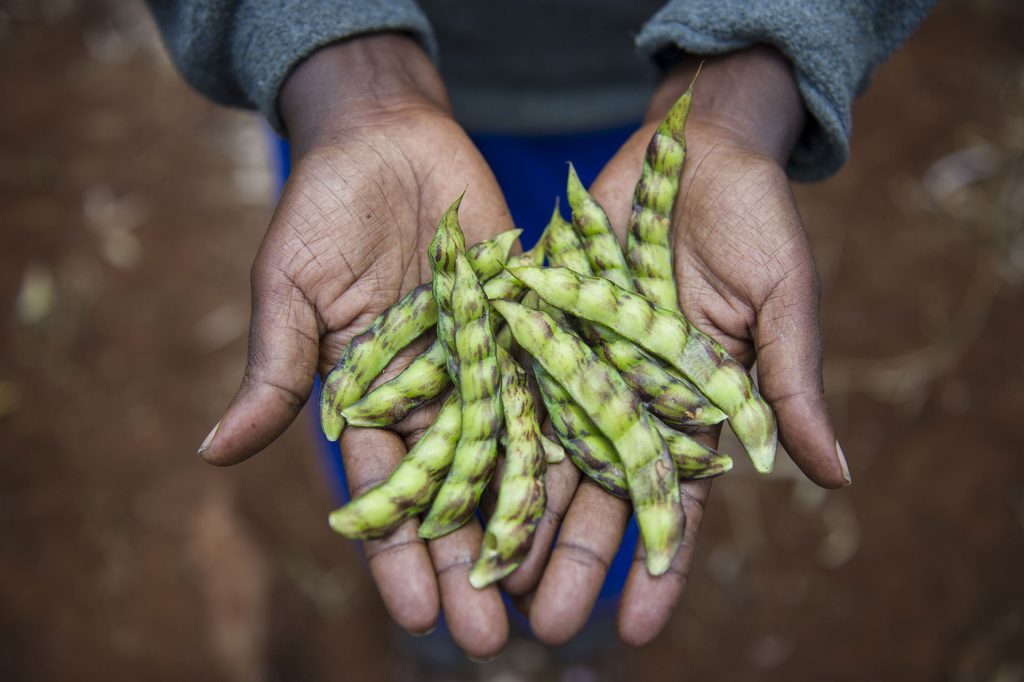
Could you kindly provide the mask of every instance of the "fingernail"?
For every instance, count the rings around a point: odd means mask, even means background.
[[[847,461],[838,440],[836,440],[835,445],[838,459],[845,484],[846,485],[850,485],[852,481]]]
[[[210,445],[215,437],[219,428],[221,422],[219,420],[205,438],[202,443],[197,452],[198,455],[203,455]]]
[[[478,664],[485,664],[493,661],[498,656],[493,656],[485,658],[478,658],[471,655],[467,654],[466,657],[469,661]]]
[[[425,637],[430,635],[436,630],[437,626],[435,625],[424,631],[420,632],[410,632],[409,634],[414,637]]]

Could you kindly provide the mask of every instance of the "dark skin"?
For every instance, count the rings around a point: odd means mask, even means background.
[[[507,206],[488,166],[451,114],[443,84],[427,55],[409,38],[390,33],[351,39],[318,51],[294,70],[281,93],[280,106],[293,148],[293,170],[252,269],[253,309],[248,360],[241,387],[199,452],[206,461],[219,465],[236,464],[266,447],[290,425],[312,390],[314,374],[329,372],[344,345],[399,295],[431,277],[425,251],[443,211],[468,186],[459,216],[469,245],[513,227]],[[787,63],[773,51],[759,48],[709,60],[704,66],[687,129],[689,152],[673,223],[676,275],[684,314],[749,366],[757,357],[761,390],[779,417],[781,441],[807,477],[830,489],[850,482],[822,394],[817,272],[782,167],[805,116]],[[528,559],[501,584],[528,614],[537,638],[552,644],[567,641],[584,626],[630,514],[629,505],[585,481],[569,461],[549,467],[547,509]],[[496,585],[477,592],[467,578],[483,535],[476,522],[433,542],[419,540],[415,518],[383,540],[364,543],[371,573],[393,620],[413,634],[431,630],[442,607],[453,638],[472,658],[496,656],[508,637],[507,617]],[[619,632],[625,642],[641,646],[661,632],[683,589],[709,483],[688,483],[681,486],[688,519],[686,540],[668,575],[650,578],[639,555],[627,581],[619,611]],[[646,123],[609,162],[591,188],[623,240],[632,196],[645,148],[658,119],[688,85],[697,64],[686,59],[667,75],[650,103]],[[422,415],[394,430],[348,428],[340,442],[353,496],[382,481],[403,456],[428,418]]]

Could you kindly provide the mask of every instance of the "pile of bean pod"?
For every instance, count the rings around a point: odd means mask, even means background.
[[[519,231],[514,229],[467,249],[457,216],[461,197],[444,213],[429,249],[433,281],[417,287],[376,318],[366,331],[352,339],[322,387],[321,422],[328,439],[337,440],[345,426],[380,427],[392,426],[420,407],[440,401],[438,416],[386,481],[330,514],[330,526],[347,538],[370,539],[385,536],[406,520],[425,513],[418,532],[425,539],[438,538],[470,522],[503,450],[505,460],[495,507],[488,520],[481,552],[469,579],[479,589],[511,573],[527,555],[546,502],[545,465],[566,456],[609,493],[632,501],[651,575],[664,574],[681,544],[685,522],[678,480],[713,477],[732,468],[731,457],[712,450],[687,434],[727,419],[759,472],[773,467],[777,438],[776,419],[745,371],[717,342],[690,324],[680,311],[673,271],[669,228],[686,150],[684,126],[690,103],[692,85],[661,122],[647,149],[642,174],[635,190],[624,253],[601,206],[589,195],[570,164],[568,186],[572,223],[562,220],[557,206],[539,244],[529,252],[508,256]],[[396,377],[368,391],[371,384],[401,349],[436,327],[436,341]],[[542,435],[530,374],[534,380],[558,443]]]

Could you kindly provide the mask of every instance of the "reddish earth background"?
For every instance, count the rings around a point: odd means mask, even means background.
[[[466,664],[444,675],[415,666],[409,642],[394,633],[353,544],[332,535],[323,520],[333,501],[312,445],[312,421],[302,420],[262,456],[229,471],[205,467],[192,453],[236,388],[245,352],[249,266],[268,218],[272,184],[260,124],[250,115],[218,109],[188,90],[161,55],[151,23],[138,2],[0,2],[0,588],[0,679],[441,679],[519,679],[1024,680],[1024,314],[1024,5],[1010,1],[944,2],[888,64],[856,107],[852,162],[828,182],[795,188],[822,272],[828,390],[856,484],[827,495],[798,480],[786,466],[767,481],[736,471],[716,485],[686,596],[664,635],[645,650],[606,645],[588,659],[572,648],[547,649],[521,635],[490,665]]]

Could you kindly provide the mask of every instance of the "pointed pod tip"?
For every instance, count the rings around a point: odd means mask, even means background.
[[[547,464],[555,464],[564,461],[566,454],[563,447],[552,439],[541,434],[539,436]]]
[[[767,474],[771,473],[774,467],[776,446],[773,444],[770,448],[758,449],[748,453],[752,463],[756,471],[761,474]]]
[[[465,250],[464,235],[459,221],[458,214],[465,193],[465,189],[454,202],[449,207],[444,213],[439,223],[433,239],[431,243],[432,248],[437,246],[446,235],[456,241],[456,250]]]
[[[556,204],[547,224],[546,224],[539,241],[547,239],[549,234],[553,227],[558,225],[562,220],[562,218],[556,200]]]
[[[560,197],[556,197],[551,215],[544,231],[544,235],[546,236],[553,226],[557,226],[566,222],[561,214],[560,203]]]
[[[705,60],[701,60],[695,73],[688,87],[686,92],[692,94],[695,85],[701,73],[703,67],[705,63]]]
[[[660,550],[646,555],[646,565],[648,573],[652,576],[656,577],[665,574],[671,566],[672,559],[674,558],[675,552],[673,547],[673,551],[665,550]]]
[[[685,125],[692,103],[692,98],[695,84],[703,64],[702,62],[687,89],[673,104],[659,126],[659,132],[675,139],[681,139],[684,134]]]
[[[457,215],[466,192],[465,188],[462,193],[452,202],[446,210],[444,216],[447,217],[453,214]],[[441,220],[442,224],[444,223],[444,220]]]
[[[331,529],[343,536],[351,538],[355,530],[352,523],[351,515],[346,512],[347,506],[331,512],[328,518],[328,522]]]
[[[515,240],[523,231],[521,228],[513,228],[502,232],[493,238],[494,242],[504,247],[507,245],[509,248]]]
[[[323,433],[329,442],[335,442],[339,439],[341,434],[345,427],[346,423],[345,419],[339,414],[331,410],[329,413],[321,415],[321,424]]]
[[[706,425],[712,425],[722,423],[728,419],[728,415],[720,409],[710,404],[703,408],[702,409],[702,416],[705,421],[700,422]]]
[[[445,535],[453,529],[447,528],[439,523],[428,512],[428,516],[422,521],[418,531],[419,537],[425,540],[431,540],[439,538]]]
[[[581,181],[573,164],[569,162],[569,166],[567,182],[567,193],[569,201],[571,207],[575,208],[577,204],[587,192]]]
[[[496,570],[496,567],[490,557],[486,556],[482,556],[477,561],[474,566],[469,577],[469,582],[474,589],[480,590],[485,588],[497,581],[502,577]]]
[[[582,189],[584,188],[582,179],[580,181],[580,175],[570,161],[569,164],[569,174],[566,183],[569,190],[569,203],[572,204],[572,189]]]
[[[421,526],[418,531],[418,535],[421,539],[426,540],[430,540],[437,539],[441,534],[435,532],[433,528],[429,528]]]

